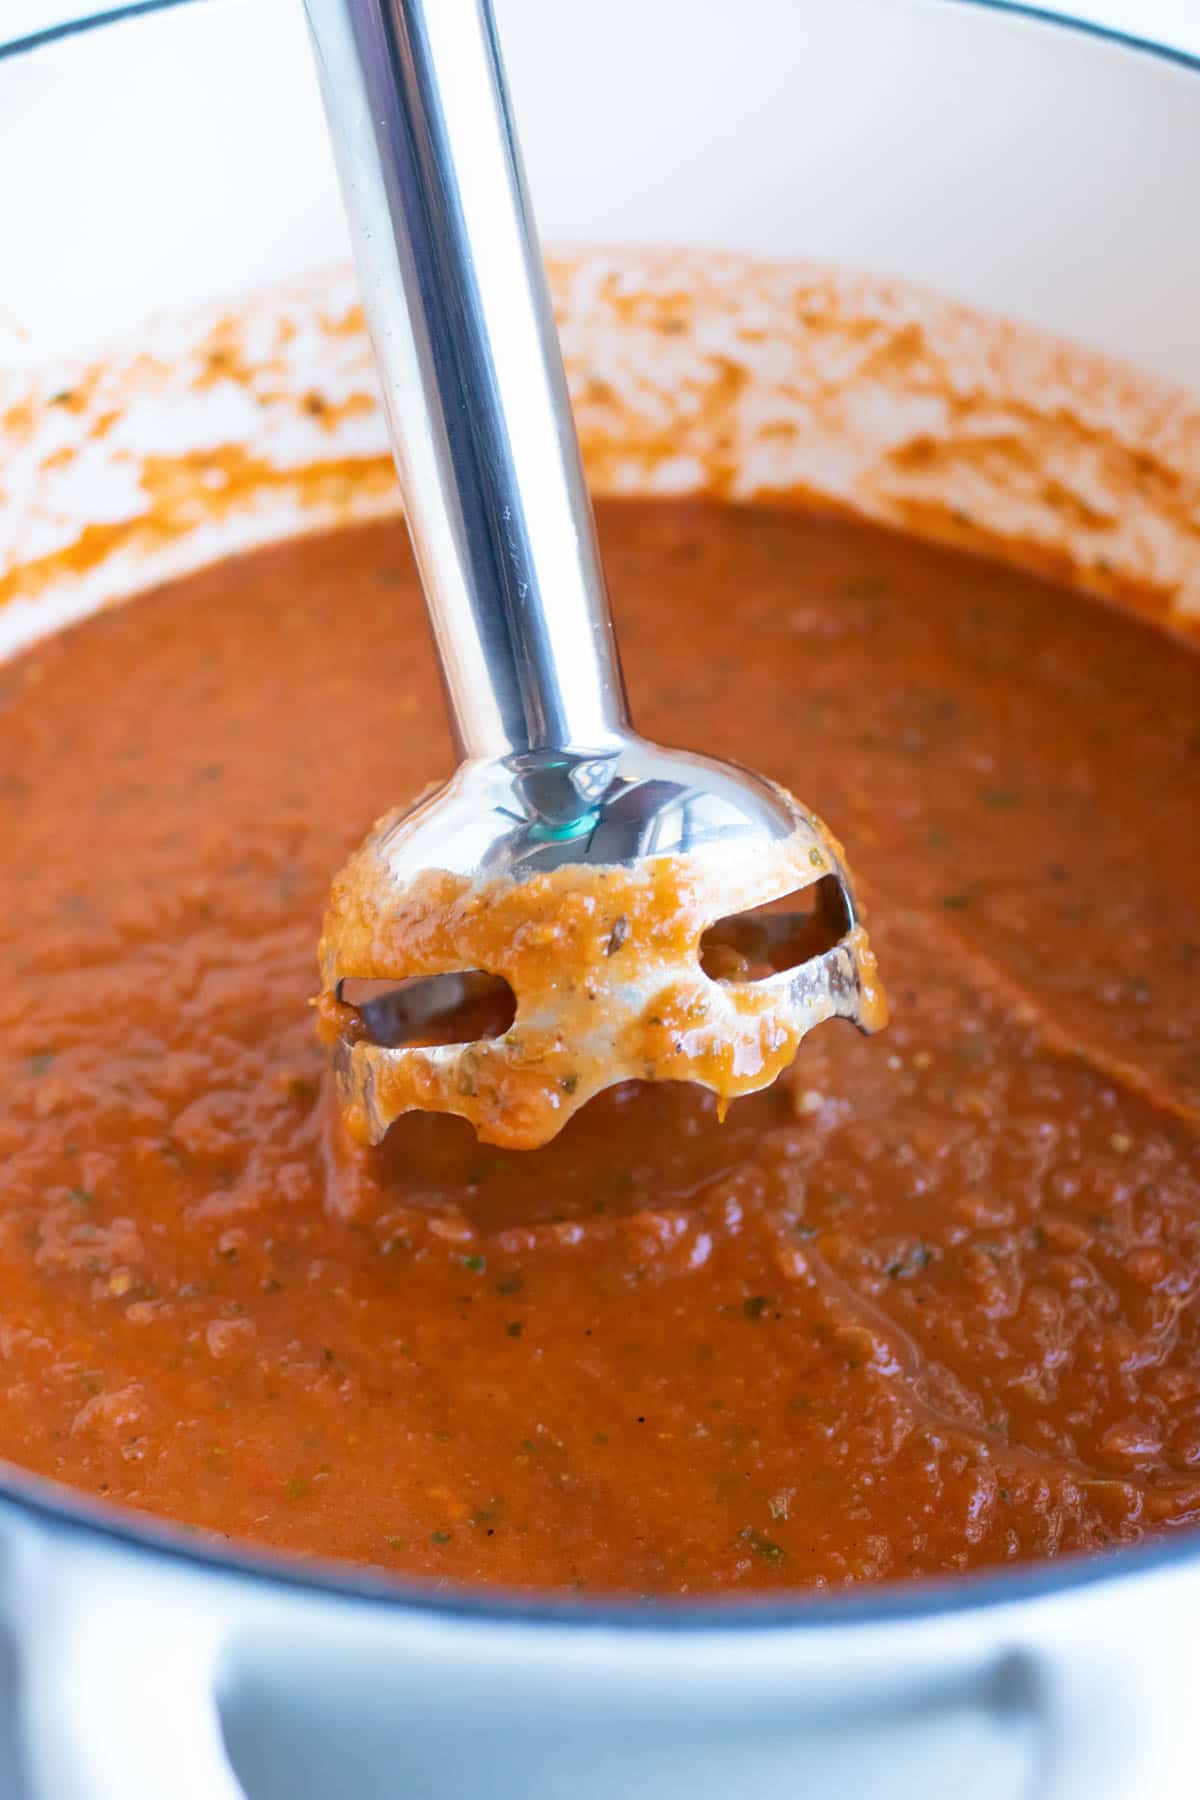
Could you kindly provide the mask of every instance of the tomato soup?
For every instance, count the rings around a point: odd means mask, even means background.
[[[401,525],[365,525],[249,554],[87,620],[0,669],[0,892],[6,965],[0,1057],[0,1455],[42,1474],[215,1535],[442,1580],[660,1596],[842,1586],[1083,1551],[1187,1525],[1200,1514],[1200,1041],[1200,872],[1194,838],[1198,682],[1194,651],[1144,623],[1037,579],[855,524],[697,502],[611,502],[598,515],[636,715],[647,734],[753,764],[805,797],[848,845],[893,1008],[885,1036],[823,1025],[776,1087],[729,1106],[688,1085],[625,1086],[598,1096],[543,1150],[499,1153],[456,1118],[408,1115],[376,1151],[343,1140],[312,1015],[317,935],[331,875],[380,812],[449,770],[451,752],[421,600]]]

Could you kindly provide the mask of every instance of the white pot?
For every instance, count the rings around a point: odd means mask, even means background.
[[[734,1610],[559,1607],[482,1595],[408,1593],[333,1569],[306,1574],[263,1557],[222,1558],[169,1529],[148,1527],[13,1474],[0,1491],[0,1581],[12,1643],[0,1792],[46,1800],[418,1800],[720,1800],[767,1795],[1175,1800],[1200,1786],[1200,1536],[973,1580]],[[696,243],[823,259],[888,272],[1081,339],[1200,388],[1200,66],[1055,22],[948,0],[498,0],[536,202],[547,240]],[[344,255],[344,238],[297,0],[171,5],[0,60],[0,355],[34,362],[85,341],[128,336],[140,316],[290,276]]]

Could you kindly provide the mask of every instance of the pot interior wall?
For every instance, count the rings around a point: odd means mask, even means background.
[[[725,0],[496,1],[540,221],[549,242],[667,242],[817,258],[899,276],[1136,359],[1165,375],[1200,386],[1194,295],[1200,290],[1200,235],[1189,228],[1200,140],[1194,71],[1071,28],[951,0],[843,0],[836,6],[741,0],[734,31]],[[37,55],[0,63],[0,137],[9,167],[37,168],[37,181],[7,182],[0,191],[0,239],[6,246],[0,313],[0,364],[124,335],[142,314],[241,292],[345,256],[345,237],[300,9],[286,0],[187,6],[70,38]],[[86,122],[87,158],[58,124],[64,116]]]

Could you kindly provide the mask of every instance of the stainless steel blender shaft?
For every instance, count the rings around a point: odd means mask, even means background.
[[[629,730],[625,694],[540,249],[527,195],[489,0],[305,0],[355,244],[356,259],[412,537],[463,756],[473,759],[562,750],[575,757],[614,750]]]

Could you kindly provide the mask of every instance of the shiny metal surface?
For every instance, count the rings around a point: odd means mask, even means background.
[[[408,520],[464,762],[440,791],[376,827],[357,866],[375,919],[402,917],[412,884],[435,869],[483,883],[581,865],[589,870],[670,855],[699,861],[713,898],[733,879],[748,906],[775,900],[829,872],[841,886],[846,938],[772,988],[777,1030],[798,1035],[837,1013],[865,1026],[880,1004],[862,955],[846,872],[822,825],[774,785],[713,758],[660,748],[633,733],[537,234],[532,220],[489,0],[305,0]],[[432,1048],[362,1040],[371,1015],[357,1014],[335,1057],[343,1106],[377,1142],[408,1104],[457,1109],[478,1084],[457,1066],[476,1055],[473,1043]],[[516,1024],[487,1050],[495,1082],[555,1023],[534,995],[515,993]],[[345,983],[401,973],[363,964],[328,920],[321,952],[324,984],[353,1008]],[[597,1045],[591,1084],[570,1083],[577,1104],[606,1083],[653,1070],[621,1062],[619,1033]],[[404,1059],[425,1069],[418,1099],[397,1092]],[[696,945],[661,979],[702,980]],[[623,990],[608,997],[610,1024],[647,999]],[[731,999],[707,983],[705,1004],[732,1023]]]
[[[389,828],[380,848],[395,878],[431,867],[488,877],[507,872],[523,875],[577,863],[628,863],[644,856],[699,853],[718,861],[747,855],[758,844],[787,839],[798,824],[790,802],[776,787],[712,758],[672,751],[631,736],[607,754],[574,761],[567,756],[516,757],[465,763],[445,786]]]
[[[460,873],[526,872],[572,862],[610,863],[707,847],[743,856],[755,841],[774,842],[794,830],[791,808],[772,785],[708,758],[659,749],[633,735],[561,358],[488,0],[306,0],[405,504],[464,764],[443,792],[393,829],[388,849],[395,874],[437,866]]]
[[[462,753],[468,758],[571,749],[587,759],[617,739],[627,721],[623,686],[541,256],[531,217],[490,8],[485,0],[306,0],[414,547],[430,609]]]

